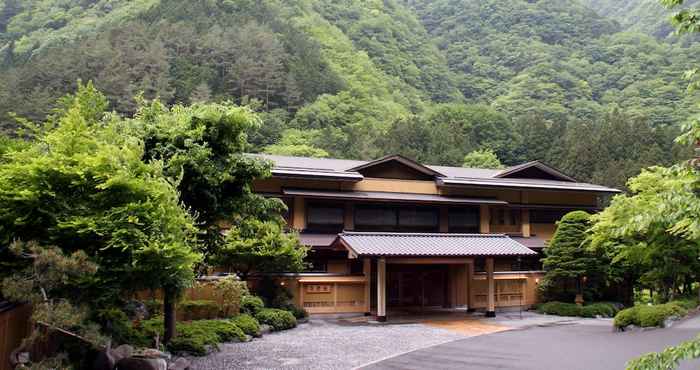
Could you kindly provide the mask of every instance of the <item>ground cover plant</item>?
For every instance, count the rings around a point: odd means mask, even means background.
[[[536,307],[537,312],[547,314],[562,316],[575,316],[591,318],[600,317],[614,317],[616,313],[620,310],[621,304],[617,303],[604,302],[592,303],[581,306],[573,303],[569,303],[553,301],[541,304]]]

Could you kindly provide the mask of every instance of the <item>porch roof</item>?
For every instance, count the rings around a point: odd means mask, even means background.
[[[388,256],[447,257],[484,256],[513,256],[536,255],[536,253],[522,244],[503,234],[453,234],[431,233],[395,233],[373,232],[345,232],[338,235],[338,241],[352,253],[358,256]]]
[[[338,191],[316,190],[290,189],[284,189],[282,194],[292,196],[302,196],[307,198],[330,199],[338,199],[376,201],[409,202],[445,204],[481,204],[508,205],[506,201],[490,198],[479,198],[453,197],[440,195],[392,192],[366,191]]]

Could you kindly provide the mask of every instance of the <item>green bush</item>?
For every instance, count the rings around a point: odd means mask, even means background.
[[[197,320],[214,319],[219,317],[220,307],[216,301],[206,300],[193,300],[191,301],[184,301],[178,304],[178,311],[180,311],[184,320],[186,321]]]
[[[159,315],[162,314],[163,304],[162,300],[150,299],[151,300],[147,300],[143,301],[143,302],[146,307],[147,308],[149,317],[154,317]]]
[[[593,303],[589,305],[586,305],[581,308],[581,316],[590,318],[594,318],[598,316],[611,318],[615,316],[618,311],[617,305],[613,303],[602,302],[598,303]]]
[[[564,316],[581,316],[582,309],[577,305],[572,303],[568,303],[553,301],[555,302],[549,302],[542,304],[537,307],[537,311],[540,313],[555,315]]]
[[[308,313],[305,309],[292,304],[290,304],[287,308],[283,308],[287,311],[291,312],[297,320],[307,318],[309,314]]]
[[[671,301],[671,303],[674,303],[687,310],[692,310],[698,307],[698,299],[696,298],[682,298],[675,300]]]
[[[171,340],[167,348],[172,351],[183,352],[188,352],[197,356],[205,355],[207,351],[207,346],[217,347],[218,343],[236,341],[246,341],[245,333],[235,324],[228,320],[198,320],[186,323],[177,323],[177,336]]]
[[[273,330],[277,331],[289,329],[296,327],[297,321],[293,314],[288,311],[278,309],[266,308],[259,311],[255,317],[260,323],[270,325]]]
[[[249,314],[255,317],[264,307],[263,300],[259,297],[251,295],[244,295],[241,299],[241,312]]]
[[[95,314],[95,319],[99,324],[103,333],[109,336],[115,344],[120,344],[140,342],[142,338],[137,338],[140,333],[132,327],[132,323],[121,309],[114,308],[98,310]]]
[[[229,319],[237,326],[246,334],[255,337],[260,337],[261,335],[260,326],[258,321],[253,317],[248,314],[242,314]]]
[[[681,317],[686,315],[688,310],[675,301],[670,303],[648,306],[637,306],[620,311],[615,317],[614,325],[619,328],[623,328],[629,325],[634,325],[642,327],[651,327],[662,326],[664,321],[668,318],[674,316]]]

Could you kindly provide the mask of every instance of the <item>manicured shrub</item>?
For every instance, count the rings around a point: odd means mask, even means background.
[[[563,316],[581,316],[581,307],[575,304],[571,303],[558,302],[549,302],[542,304],[537,307],[538,312],[547,314]]]
[[[229,319],[237,326],[246,334],[255,337],[261,337],[261,332],[259,322],[255,318],[248,314],[242,314]]]
[[[253,316],[256,316],[258,312],[264,308],[263,300],[259,297],[251,295],[245,295],[241,297],[241,312],[249,314]]]
[[[177,335],[168,345],[168,349],[172,351],[185,352],[200,356],[207,354],[207,345],[216,348],[219,343],[235,341],[245,341],[246,337],[244,332],[232,322],[228,320],[199,320],[185,323],[177,323]]]
[[[309,314],[308,313],[304,308],[299,307],[295,305],[290,305],[286,310],[292,313],[296,319],[302,319],[307,318]]]
[[[617,305],[613,303],[601,302],[599,303],[593,303],[589,305],[586,305],[581,308],[581,316],[591,318],[599,317],[597,316],[612,318],[618,312]]]
[[[206,300],[192,300],[190,301],[184,301],[178,304],[178,313],[182,315],[184,321],[198,320],[213,319],[219,317],[220,307],[216,301]]]
[[[248,289],[246,282],[240,280],[234,275],[214,281],[214,291],[218,298],[223,304],[221,308],[223,312],[224,317],[229,317],[237,315],[240,313],[241,298],[246,295],[250,295]]]
[[[619,328],[623,328],[629,325],[634,325],[642,327],[649,327],[662,326],[664,321],[669,318],[674,316],[679,317],[685,316],[689,311],[676,302],[649,306],[637,306],[620,311],[615,317],[614,325]]]
[[[266,308],[259,311],[255,318],[262,324],[266,324],[271,326],[273,330],[277,331],[289,329],[296,327],[297,321],[293,314],[288,311],[277,309]]]

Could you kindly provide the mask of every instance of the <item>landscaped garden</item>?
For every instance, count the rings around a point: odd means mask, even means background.
[[[292,329],[307,313],[291,303],[289,291],[264,275],[272,271],[302,271],[307,250],[294,234],[285,230],[282,215],[287,208],[281,201],[256,195],[251,190],[252,180],[270,175],[271,164],[245,155],[247,130],[260,124],[252,110],[231,104],[198,104],[168,108],[157,101],[141,100],[137,115],[125,118],[107,110],[107,99],[89,83],[80,86],[74,95],[65,96],[45,123],[35,124],[24,120],[23,137],[3,138],[0,156],[0,239],[11,248],[1,250],[2,297],[15,301],[32,303],[34,330],[13,356],[25,365],[88,368],[96,361],[106,361],[105,368],[112,368],[115,362],[163,362],[168,353],[202,355],[217,348],[218,343],[249,340],[268,330]],[[203,291],[209,291],[208,297],[196,296]]]

